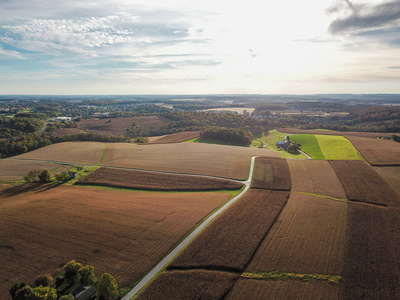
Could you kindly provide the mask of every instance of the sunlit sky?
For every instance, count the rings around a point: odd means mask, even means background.
[[[0,0],[0,94],[238,94],[385,93],[400,93],[400,1],[306,0],[255,1],[197,0],[124,0],[112,1]]]

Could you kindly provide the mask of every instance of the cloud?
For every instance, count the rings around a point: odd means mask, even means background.
[[[11,57],[23,60],[26,59],[21,53],[17,51],[7,50],[6,50],[1,47],[0,48],[0,59],[2,55],[9,57]]]
[[[358,6],[353,5],[349,0],[345,0],[346,6],[338,3],[329,9],[328,8],[328,13],[335,13],[348,11],[350,8],[351,14],[337,19],[332,22],[329,27],[329,31],[333,34],[341,34],[349,32],[356,32],[371,29],[390,27],[399,23],[400,19],[400,1],[396,1],[388,2],[373,6],[368,5]]]

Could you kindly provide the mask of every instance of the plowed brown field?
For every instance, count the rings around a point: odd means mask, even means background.
[[[82,130],[77,128],[61,128],[61,129],[54,131],[53,134],[55,136],[63,136],[74,135],[78,134],[82,132]]]
[[[277,270],[284,272],[293,272],[303,274],[322,274],[337,275],[341,274],[347,222],[347,203],[338,202],[322,198],[305,195],[291,194],[289,200],[268,234],[260,245],[246,269],[247,271],[256,272],[266,272]]]
[[[20,155],[19,155],[14,158],[29,159],[36,159],[46,161],[56,161],[69,163],[82,164],[97,164],[101,159],[106,143],[96,142],[65,142],[55,144],[45,147]]]
[[[206,191],[215,190],[239,190],[244,184],[227,180],[181,175],[155,173],[142,171],[126,170],[106,168],[103,167],[90,174],[79,181],[78,184],[109,186],[123,187],[137,189],[153,190],[186,191],[195,190],[199,191],[202,190]]]
[[[362,161],[349,160],[347,161],[330,161],[330,162],[343,186],[349,199],[354,201],[358,201],[382,205],[389,206],[400,206],[400,199],[398,195],[382,178],[379,174],[375,172],[372,168]]]
[[[354,203],[349,203],[349,210],[348,229],[344,262],[341,286],[341,299],[400,299],[399,266],[400,252],[400,211],[397,209],[386,209]]]
[[[286,159],[266,157],[257,157],[255,161],[254,175],[252,184],[251,188],[258,189],[266,189],[285,190],[289,191],[291,188],[291,182],[289,169],[288,164]]]
[[[378,166],[383,165],[395,165],[400,166],[400,143],[395,142],[390,140],[372,139],[360,137],[355,137],[349,136],[348,138],[362,155],[370,164]]]
[[[35,170],[41,170],[46,169],[53,173],[60,173],[69,169],[71,166],[62,165],[50,163],[29,161],[10,159],[0,159],[0,181],[11,181],[22,180],[24,176],[28,175],[29,172]]]
[[[37,275],[44,273],[55,274],[67,262],[73,259],[93,265],[98,276],[105,272],[110,273],[116,277],[120,286],[126,286],[136,281],[156,263],[186,234],[199,222],[214,209],[229,199],[230,195],[225,193],[146,193],[102,190],[90,188],[35,184],[19,189],[12,188],[5,191],[3,186],[0,195],[0,295],[5,295],[12,284],[18,281],[32,282]]]
[[[266,299],[283,300],[308,300],[312,299],[327,300],[337,300],[339,295],[339,285],[315,280],[311,280],[308,282],[302,282],[298,280],[274,281],[247,279],[239,279],[227,295],[226,300],[246,300],[251,299],[255,300],[259,299],[262,300]]]
[[[225,269],[243,271],[257,247],[267,233],[285,204],[290,193],[274,191],[250,189],[247,193],[207,227],[187,246],[169,266],[170,268],[175,269],[203,268],[224,270]]]
[[[400,196],[400,166],[395,166],[391,167],[373,167],[373,169],[391,186]]]
[[[80,128],[86,131],[99,133],[101,134],[124,133],[126,129],[134,123],[138,126],[149,126],[160,125],[164,124],[168,121],[164,118],[156,116],[144,116],[142,117],[114,118],[98,119],[84,119],[77,123]]]
[[[277,130],[284,133],[297,134],[310,134],[331,135],[339,135],[344,136],[348,138],[352,136],[356,136],[360,137],[376,139],[378,136],[387,137],[392,137],[392,133],[388,133],[366,132],[345,132],[326,130],[311,130],[292,128],[281,128],[277,129]]]
[[[137,299],[149,299],[153,300],[158,299],[162,300],[167,299],[202,299],[206,300],[217,299],[221,299],[232,286],[239,276],[231,273],[202,270],[188,270],[186,271],[171,271],[163,273],[158,277],[141,293]]]
[[[135,168],[147,170],[151,170],[195,174],[210,175],[228,178],[241,179],[245,179],[248,174],[251,157],[255,155],[278,157],[279,153],[277,152],[247,147],[241,147],[196,143],[184,143],[170,144],[148,145],[144,146],[131,144],[118,143],[116,144],[108,144],[102,165],[105,166],[111,166]]]
[[[328,161],[320,160],[288,160],[290,172],[292,188],[292,191],[317,194],[340,198],[345,198],[347,197],[343,187],[331,165],[330,165]]]
[[[159,137],[149,138],[149,142],[145,145],[152,144],[161,144],[174,143],[178,143],[197,138],[201,135],[199,131],[187,131],[185,132],[181,132],[173,134],[163,136]]]

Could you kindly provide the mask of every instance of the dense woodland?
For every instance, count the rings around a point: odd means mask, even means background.
[[[236,139],[239,144],[249,144],[247,139],[258,136],[271,129],[283,127],[292,127],[304,129],[314,129],[318,128],[342,131],[364,131],[400,133],[400,106],[350,105],[342,102],[328,101],[264,101],[248,102],[225,104],[226,98],[213,101],[209,100],[187,101],[183,99],[174,101],[164,99],[163,103],[174,106],[172,110],[152,99],[140,100],[123,100],[109,99],[104,101],[98,100],[76,101],[34,100],[3,99],[0,103],[0,158],[23,153],[54,143],[69,141],[128,142],[133,138],[168,134],[191,130],[200,130],[203,137],[231,142]],[[55,136],[51,133],[61,128],[78,127],[80,119],[95,118],[104,118],[131,117],[133,116],[160,116],[169,121],[161,125],[141,126],[131,125],[124,134],[111,134],[107,135],[90,132],[85,132],[68,136]],[[224,107],[256,107],[251,116],[247,116],[230,112],[213,112],[201,111],[202,109]],[[294,115],[283,113],[287,110],[310,111],[317,112],[316,117],[301,113]],[[45,121],[59,116],[70,117],[72,121],[64,122],[48,122],[45,130]],[[340,112],[349,113],[342,116],[330,116],[326,114],[333,112]]]

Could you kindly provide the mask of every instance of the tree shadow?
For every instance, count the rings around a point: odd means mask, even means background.
[[[55,183],[42,183],[36,182],[38,183],[27,183],[22,185],[10,187],[0,192],[0,198],[7,198],[19,195],[30,192],[39,193],[58,187],[61,184]]]

